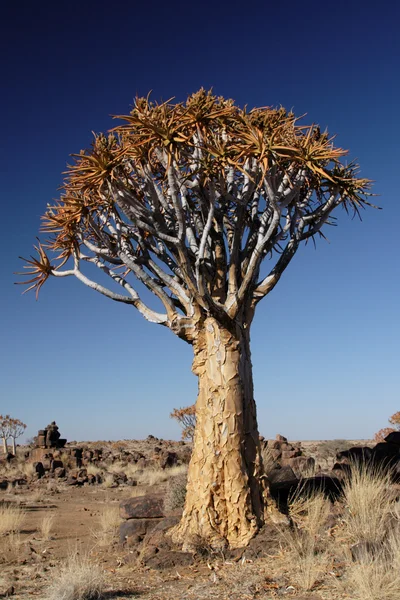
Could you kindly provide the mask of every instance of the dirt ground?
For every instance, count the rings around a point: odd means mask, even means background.
[[[124,600],[138,598],[142,600],[250,600],[255,599],[266,600],[283,597],[299,600],[323,600],[346,597],[337,591],[335,586],[317,583],[312,592],[302,594],[296,585],[291,581],[282,537],[282,546],[273,544],[269,550],[267,541],[261,558],[246,558],[246,554],[238,561],[219,555],[207,556],[195,561],[193,565],[160,571],[138,565],[133,551],[119,545],[117,532],[107,545],[101,545],[97,535],[101,515],[107,507],[113,506],[117,507],[122,500],[138,494],[138,489],[127,486],[108,488],[101,485],[76,487],[52,481],[41,481],[9,490],[0,490],[0,501],[19,506],[26,513],[20,534],[18,554],[14,557],[1,547],[4,540],[0,540],[0,554],[2,561],[0,565],[0,590],[4,597],[7,589],[15,599],[45,598],[47,589],[68,555],[78,553],[83,556],[89,556],[93,564],[100,565],[105,574],[107,591],[104,597]],[[50,539],[46,541],[41,537],[41,523],[50,515],[54,515]],[[167,484],[161,484],[140,490],[140,494],[162,492]],[[302,446],[312,454],[317,447],[316,442],[302,442]],[[336,564],[332,569],[332,580],[337,577]]]

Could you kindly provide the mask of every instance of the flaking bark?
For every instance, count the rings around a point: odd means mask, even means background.
[[[196,427],[192,457],[189,468],[186,504],[181,522],[172,533],[173,538],[188,547],[196,544],[198,539],[205,540],[213,546],[218,547],[228,544],[232,548],[245,546],[263,523],[264,515],[264,502],[261,476],[262,470],[260,449],[253,390],[248,331],[237,327],[232,331],[227,330],[213,318],[206,318],[200,328],[194,346],[193,371],[199,378],[199,389],[196,407]]]

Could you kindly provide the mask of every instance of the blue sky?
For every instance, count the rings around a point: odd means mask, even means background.
[[[2,137],[0,161],[2,180],[2,220],[0,276],[1,344],[0,413],[10,413],[26,422],[28,438],[54,418],[68,440],[143,438],[150,434],[166,438],[179,438],[179,427],[167,417],[173,408],[194,402],[198,383],[191,373],[191,348],[168,331],[146,322],[132,308],[111,302],[70,279],[50,281],[36,303],[34,295],[22,295],[13,272],[22,269],[18,256],[29,256],[46,204],[56,197],[69,154],[89,146],[92,131],[104,131],[115,125],[109,115],[127,113],[135,95],[152,91],[155,99],[183,98],[202,86],[247,105],[282,105],[337,134],[337,143],[359,159],[362,175],[374,179],[381,211],[367,210],[361,223],[339,211],[339,226],[328,231],[330,242],[302,248],[273,293],[259,305],[252,331],[253,366],[260,432],[267,437],[279,432],[294,439],[366,438],[385,425],[388,416],[399,409],[399,274],[398,230],[400,218],[397,178],[399,171],[399,6],[395,3],[341,2],[240,2],[162,3],[68,1],[34,3],[24,0],[1,8],[1,93]]]

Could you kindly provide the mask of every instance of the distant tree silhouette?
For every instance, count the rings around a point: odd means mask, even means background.
[[[11,417],[8,415],[2,416],[4,415],[0,415],[0,436],[2,440],[4,454],[7,455],[8,453],[8,446],[7,442],[11,435]]]

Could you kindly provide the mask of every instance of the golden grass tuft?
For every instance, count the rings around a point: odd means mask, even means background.
[[[0,503],[0,536],[19,532],[21,528],[23,521],[25,520],[26,514],[20,507],[9,504],[1,505]]]
[[[345,513],[343,519],[343,530],[346,538],[352,543],[364,542],[373,543],[381,543],[386,534],[395,503],[390,481],[390,472],[385,469],[353,464],[350,475],[344,482],[344,495]]]
[[[43,541],[47,541],[51,539],[51,532],[53,528],[55,518],[55,514],[54,513],[50,513],[43,518],[40,524],[40,534],[41,538]]]
[[[111,544],[117,535],[119,525],[121,521],[119,514],[119,505],[108,505],[103,508],[98,521],[99,528],[92,533],[97,542],[101,546],[107,546]]]
[[[59,573],[54,579],[46,595],[46,600],[98,600],[102,598],[105,586],[105,581],[103,572],[99,566],[91,562],[87,555],[81,555],[76,552],[69,556],[65,563],[61,567]]]
[[[293,525],[292,529],[283,531],[282,532],[286,547],[286,552],[285,556],[288,563],[288,570],[292,572],[293,580],[300,589],[304,591],[312,590],[319,580],[323,579],[327,572],[330,559],[327,549],[328,541],[326,529],[326,523],[331,511],[331,503],[321,494],[316,494],[310,497],[301,496],[301,488],[289,504],[289,512]]]

